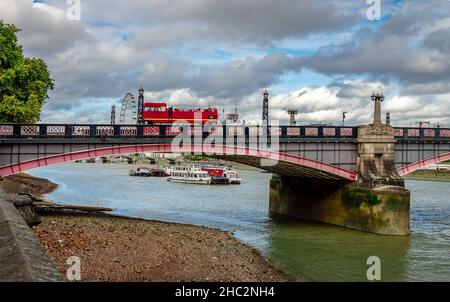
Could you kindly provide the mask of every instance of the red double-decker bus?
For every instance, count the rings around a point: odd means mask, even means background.
[[[145,124],[170,124],[178,122],[190,122],[188,123],[201,122],[203,124],[210,122],[214,123],[218,121],[218,112],[216,108],[199,109],[185,109],[179,108],[167,107],[166,103],[148,102],[144,102],[143,107],[143,119]]]

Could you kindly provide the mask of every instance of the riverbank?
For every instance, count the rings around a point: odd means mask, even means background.
[[[242,244],[226,232],[196,226],[104,216],[85,216],[49,215],[43,217],[43,222],[33,229],[34,234],[39,238],[52,259],[63,273],[67,268],[66,260],[72,256],[78,256],[81,261],[82,280],[89,281],[286,281],[287,277],[272,267],[252,249]]]
[[[418,180],[439,181],[446,182],[450,182],[450,172],[448,171],[439,171],[439,172],[427,170],[420,170],[413,172],[402,177],[406,178],[404,179]]]
[[[57,188],[57,184],[55,184],[46,179],[42,178],[34,177],[28,174],[22,173],[11,175],[3,178],[0,182],[0,187],[7,193],[12,193],[14,194],[23,193],[35,195],[37,196],[49,193]]]
[[[65,261],[72,256],[78,256],[81,261],[81,273],[83,281],[289,281],[288,276],[273,267],[253,249],[245,245],[228,233],[220,230],[190,225],[126,218],[103,214],[97,215],[80,214],[69,211],[46,211],[39,213],[44,220],[41,224],[33,228],[33,232],[39,239],[51,258],[64,275],[68,267]],[[7,177],[0,182],[5,191],[12,193],[28,193],[37,195],[49,192],[57,186],[46,180],[23,174],[12,177]]]

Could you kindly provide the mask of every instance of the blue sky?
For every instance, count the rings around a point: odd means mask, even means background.
[[[365,0],[318,1],[308,0],[227,0],[154,0],[148,1],[80,0],[80,20],[67,20],[69,6],[65,0],[34,1],[30,0],[1,0],[0,5],[0,17],[22,29],[19,38],[27,55],[41,57],[47,62],[55,81],[56,86],[42,112],[42,122],[108,122],[111,104],[120,105],[120,99],[128,92],[136,93],[141,84],[145,87],[147,99],[164,99],[176,106],[204,106],[211,105],[233,109],[237,105],[244,120],[257,123],[260,118],[261,90],[270,89],[272,116],[283,123],[288,121],[287,108],[292,107],[299,109],[299,123],[305,124],[323,121],[339,124],[343,110],[347,111],[348,123],[356,125],[369,122],[372,110],[369,95],[373,92],[383,92],[387,97],[383,109],[391,111],[392,120],[400,125],[411,125],[423,119],[449,126],[450,62],[450,1],[395,1],[381,0],[380,20],[368,21],[367,12],[371,7]]]

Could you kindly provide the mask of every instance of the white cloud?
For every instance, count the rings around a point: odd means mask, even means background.
[[[93,38],[86,30],[85,26],[79,22],[72,22],[67,19],[65,10],[60,9],[43,3],[35,3],[31,0],[4,0],[0,9],[0,18],[6,23],[14,24],[22,30],[18,36],[20,41],[23,45],[25,50],[33,55],[46,56],[50,56],[74,46],[81,41],[87,42],[92,40]]]
[[[287,108],[294,107],[300,111],[298,118],[301,123],[331,122],[340,125],[343,110],[347,112],[347,122],[353,124],[367,123],[371,120],[372,104],[368,97],[373,91],[388,94],[384,108],[391,111],[394,122],[408,124],[422,117],[447,122],[450,71],[448,2],[439,0],[432,0],[432,4],[407,2],[386,6],[390,18],[377,25],[368,24],[364,18],[365,2],[355,6],[355,1],[269,0],[255,0],[241,1],[182,0],[170,3],[164,0],[146,1],[133,0],[83,1],[81,21],[68,21],[66,17],[67,1],[53,0],[33,4],[33,0],[2,0],[0,4],[0,18],[21,28],[19,39],[28,55],[44,57],[56,81],[56,88],[44,109],[43,116],[44,121],[104,122],[109,120],[110,102],[117,102],[128,91],[135,91],[143,84],[149,98],[165,99],[176,106],[225,106],[231,112],[236,104],[247,122],[257,123],[261,114],[261,90],[275,85],[282,86],[283,76],[292,73],[300,77],[305,66],[330,77],[332,83],[322,83],[313,87],[300,87],[291,91],[283,91],[271,98],[271,116],[287,123],[288,119]],[[401,96],[392,95],[400,90]]]
[[[403,96],[394,96],[386,101],[384,105],[384,107],[386,110],[398,112],[400,113],[405,112],[410,112],[418,110],[423,108],[423,104],[421,102],[419,97]]]

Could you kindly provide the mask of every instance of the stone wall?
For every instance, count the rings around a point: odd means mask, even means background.
[[[391,126],[383,125],[373,126],[372,124],[358,127],[358,147],[357,168],[360,176],[359,183],[367,187],[376,187],[380,185],[392,185],[404,187],[404,181],[397,172],[395,166],[395,147],[394,130]]]
[[[38,240],[33,234],[31,230],[12,203],[5,200],[0,195],[0,281],[63,281],[62,277],[46,253]]]

